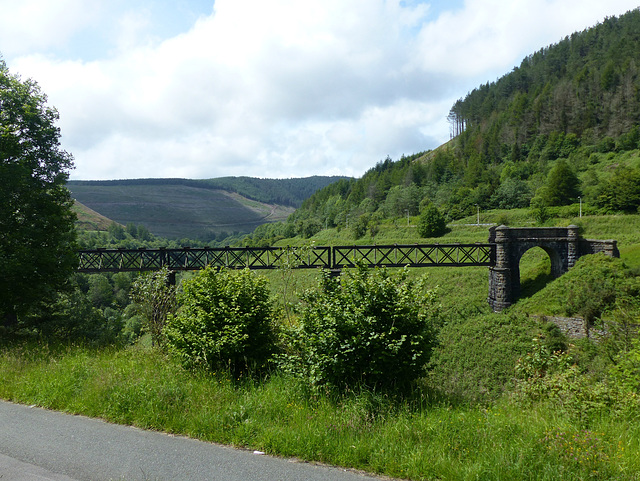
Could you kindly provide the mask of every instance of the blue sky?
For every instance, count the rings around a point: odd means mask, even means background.
[[[378,161],[435,148],[450,138],[446,118],[452,104],[471,90],[510,71],[525,56],[609,16],[622,14],[638,5],[628,0],[457,0],[453,1],[387,0],[215,0],[0,0],[0,52],[12,73],[36,80],[59,112],[63,147],[75,157],[74,179],[109,179],[155,177],[207,178],[234,175],[280,178],[338,174],[360,176]]]

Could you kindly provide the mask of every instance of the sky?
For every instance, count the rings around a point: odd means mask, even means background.
[[[625,0],[288,0],[0,0],[0,52],[11,73],[35,80],[60,114],[61,147],[75,157],[71,180],[97,180],[144,178],[208,178],[231,176],[287,178],[317,175],[343,175],[359,177],[379,161],[430,150],[449,140],[451,132],[446,118],[453,103],[481,84],[491,82],[517,67],[524,57],[569,35],[638,7],[637,2]]]

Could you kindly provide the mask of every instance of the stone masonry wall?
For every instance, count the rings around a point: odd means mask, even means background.
[[[589,330],[586,321],[579,317],[542,316],[537,318],[544,322],[550,322],[556,325],[567,337],[576,339],[589,338]]]

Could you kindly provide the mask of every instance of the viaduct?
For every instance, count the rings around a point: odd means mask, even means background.
[[[233,268],[272,269],[287,266],[298,269],[319,268],[329,269],[337,273],[344,268],[354,267],[358,263],[374,267],[489,266],[489,283],[488,302],[494,311],[501,311],[515,302],[520,294],[520,261],[524,253],[534,247],[541,247],[550,257],[552,276],[558,277],[574,266],[577,259],[584,255],[598,253],[614,257],[620,257],[616,240],[590,240],[579,237],[579,226],[571,225],[565,228],[513,228],[505,226],[490,227],[488,243],[462,244],[429,244],[314,247],[302,248],[280,247],[241,247],[160,249],[100,249],[79,251],[79,272],[149,271],[167,267],[170,271],[203,269],[208,266]]]

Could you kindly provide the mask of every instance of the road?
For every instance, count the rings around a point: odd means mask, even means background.
[[[372,481],[380,478],[338,468],[300,462],[268,456],[171,435],[111,424],[98,420],[4,402],[0,402],[0,480],[23,481],[103,481],[110,480],[179,481],[204,480],[237,481]]]

